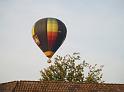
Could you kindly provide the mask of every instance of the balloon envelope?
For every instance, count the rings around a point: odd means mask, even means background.
[[[61,45],[65,39],[66,38],[67,30],[65,24],[61,21],[55,18],[45,18],[38,20],[34,25],[32,31],[32,35],[35,42],[38,46],[44,53],[48,58],[51,58],[57,50]]]

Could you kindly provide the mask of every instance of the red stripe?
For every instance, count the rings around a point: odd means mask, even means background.
[[[48,47],[51,48],[55,45],[58,34],[57,32],[47,32],[48,42]]]

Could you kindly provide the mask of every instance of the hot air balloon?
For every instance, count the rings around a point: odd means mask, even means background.
[[[61,21],[55,18],[45,18],[38,20],[34,25],[32,31],[32,36],[35,42],[38,46],[49,59],[48,63],[49,61],[50,63],[50,59],[62,44],[66,37],[67,31],[65,24]]]

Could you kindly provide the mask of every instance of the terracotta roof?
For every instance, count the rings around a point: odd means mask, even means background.
[[[58,81],[12,81],[14,82],[1,83],[0,86],[0,92],[124,92],[124,84],[97,84],[81,83],[66,82]]]

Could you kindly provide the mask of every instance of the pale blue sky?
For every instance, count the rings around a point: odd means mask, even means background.
[[[47,59],[38,47],[37,47],[32,38],[31,31],[33,24],[39,19],[46,17],[53,17],[57,18],[61,20],[66,24],[68,33],[67,32],[67,37],[65,41],[58,51],[57,51],[55,55],[64,55],[70,53],[76,52],[80,52],[82,59],[85,59],[88,63],[93,64],[104,65],[103,74],[103,80],[110,83],[124,83],[124,71],[123,73],[124,67],[124,0],[0,0],[0,57],[0,83],[9,81],[18,80],[38,80],[40,77],[40,70],[48,66]]]

